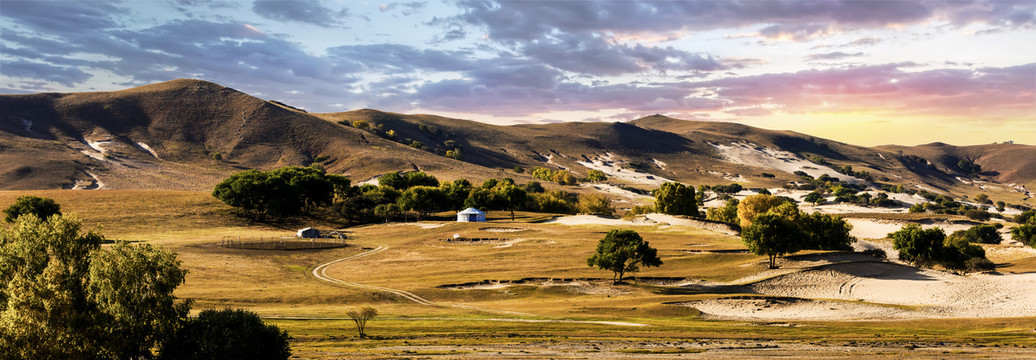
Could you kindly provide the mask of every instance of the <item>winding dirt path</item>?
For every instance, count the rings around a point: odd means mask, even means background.
[[[394,294],[421,305],[430,306],[443,306],[476,311],[530,317],[539,317],[538,315],[502,310],[491,310],[463,304],[438,304],[407,291],[378,286],[346,281],[334,278],[326,274],[328,268],[339,263],[379,253],[389,249],[389,246],[381,245],[374,249],[342,258],[323,263],[315,267],[312,271],[312,275],[322,281],[357,288],[385,292]],[[616,321],[601,321],[554,319],[503,319],[496,318],[483,320],[490,321],[523,322],[534,323],[540,322],[549,323],[578,323],[621,326],[649,326],[644,324]],[[447,318],[444,320],[464,320],[459,318]]]
[[[365,252],[334,260],[319,265],[313,269],[312,274],[319,280],[352,287],[391,293],[402,297],[422,305],[435,306],[436,304],[428,300],[409,292],[401,290],[340,280],[329,276],[326,273],[327,268],[338,263],[367,256],[387,250],[390,247],[382,245],[374,249]]]

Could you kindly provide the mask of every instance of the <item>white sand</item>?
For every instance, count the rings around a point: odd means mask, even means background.
[[[657,187],[666,182],[672,182],[672,180],[646,173],[638,172],[620,167],[614,159],[614,155],[607,152],[604,156],[588,161],[577,161],[578,164],[587,168],[599,170],[606,174],[609,178],[614,180],[636,184],[647,185]]]
[[[137,144],[139,148],[146,151],[151,154],[151,155],[157,159],[160,159],[158,155],[150,146],[145,143],[141,142],[137,142],[136,144]]]
[[[850,233],[854,236],[861,239],[881,239],[886,238],[888,234],[899,230],[909,222],[891,220],[871,219],[850,218],[845,220],[854,227]],[[946,223],[935,223],[933,224],[922,224],[921,226],[926,229],[937,227],[942,228],[947,235],[955,231],[969,229],[969,225]]]
[[[829,167],[816,164],[790,152],[757,145],[749,142],[741,141],[732,142],[728,145],[710,143],[725,160],[730,162],[752,166],[772,169],[789,173],[797,171],[802,171],[814,177],[818,177],[823,174],[851,183],[862,183],[861,179],[842,174]]]

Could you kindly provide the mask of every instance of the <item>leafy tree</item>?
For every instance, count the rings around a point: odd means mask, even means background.
[[[980,221],[986,221],[991,218],[991,214],[989,212],[982,210],[972,209],[970,210],[966,210],[964,214],[967,217],[973,220]]]
[[[391,219],[398,217],[402,214],[402,210],[398,204],[392,203],[387,204],[380,204],[375,206],[372,213],[376,216],[383,218],[387,224]]]
[[[655,210],[664,214],[694,216],[699,216],[693,187],[688,187],[676,182],[668,182],[661,185],[659,189],[655,191]]]
[[[971,175],[975,175],[981,172],[981,166],[968,159],[963,158],[958,161],[957,166],[961,171],[967,174]]]
[[[185,320],[190,309],[190,301],[178,302],[173,292],[185,279],[187,271],[181,268],[181,263],[174,254],[157,249],[148,244],[136,245],[121,242],[106,250],[94,252],[90,259],[88,289],[89,298],[99,311],[94,321],[105,326],[108,337],[102,348],[104,352],[115,358],[148,358],[159,344],[172,336],[179,324]]]
[[[1024,224],[1015,227],[1011,229],[1011,234],[1013,240],[1021,242],[1030,246],[1036,248],[1036,224]]]
[[[482,189],[490,190],[496,187],[499,181],[497,179],[491,178],[486,180],[485,180],[481,186]]]
[[[460,179],[452,182],[442,183],[440,187],[444,193],[452,209],[459,209],[464,206],[464,202],[469,195],[472,189],[472,185],[467,179]]]
[[[732,183],[728,185],[716,185],[711,187],[711,190],[717,193],[735,194],[743,190],[743,186],[737,183]]]
[[[197,318],[186,322],[170,339],[162,348],[160,359],[178,359],[191,360],[214,359],[264,359],[275,360],[288,359],[291,355],[289,334],[274,325],[264,324],[258,315],[251,311],[236,309],[224,309],[222,310],[205,310],[199,313]]]
[[[796,224],[781,216],[774,214],[762,214],[755,217],[748,227],[743,227],[741,235],[743,241],[750,251],[755,254],[768,256],[769,269],[776,268],[776,257],[797,251],[801,248],[804,235]]]
[[[639,271],[640,266],[655,267],[662,265],[662,261],[657,255],[657,250],[651,247],[635,230],[611,230],[599,242],[595,252],[587,261],[588,266],[604,270],[614,271],[613,280],[616,284],[621,282],[625,274]]]
[[[534,204],[534,209],[540,212],[569,214],[575,212],[574,205],[563,195],[558,192],[546,192],[544,193],[535,193],[529,194]]]
[[[215,186],[212,195],[227,204],[238,208],[251,215],[257,220],[263,220],[267,215],[282,216],[297,213],[301,208],[301,198],[295,194],[295,190],[282,176],[273,176],[269,173],[257,170],[249,170],[235,173]]]
[[[811,192],[804,197],[804,201],[817,205],[823,204],[825,200],[824,196],[820,193],[815,191]]]
[[[399,190],[404,190],[408,187],[408,183],[406,178],[397,171],[395,172],[391,172],[381,175],[378,179],[379,186],[387,186]]]
[[[458,160],[462,160],[463,158],[463,154],[461,149],[451,149],[446,151],[445,156],[454,159]]]
[[[185,317],[189,308],[189,302],[178,302],[172,293],[182,283],[185,273],[174,255],[146,245],[117,244],[101,251],[102,235],[92,232],[80,232],[81,222],[73,216],[54,216],[44,221],[31,214],[18,218],[14,226],[0,230],[0,346],[0,358],[53,359],[105,359],[151,358],[155,347],[169,336]]]
[[[439,186],[439,181],[433,176],[424,172],[418,171],[414,172],[405,173],[406,185],[407,188],[417,186],[424,186],[435,187]]]
[[[1023,212],[1013,218],[1013,221],[1019,224],[1023,224],[1032,223],[1036,224],[1036,210],[1029,209]]]
[[[285,197],[291,197],[293,193],[301,203],[303,211],[307,212],[311,209],[318,206],[330,204],[334,196],[334,184],[327,180],[325,171],[317,169],[301,167],[287,167],[270,171],[269,176],[278,178],[292,187],[292,194],[281,194]]]
[[[53,216],[45,220],[31,214],[18,218],[12,227],[0,230],[0,345],[0,359],[87,359],[100,352],[100,332],[93,320],[95,313],[86,291],[89,274],[90,253],[99,249],[103,236],[93,232],[80,233],[81,222],[73,216]]]
[[[788,199],[771,195],[758,194],[747,197],[738,204],[737,213],[741,228],[747,228],[752,222],[757,215],[766,213],[772,208],[776,207],[781,204],[789,201]]]
[[[326,174],[326,180],[331,184],[333,196],[333,202],[338,202],[353,194],[352,192],[351,180],[345,176],[333,174]]]
[[[26,214],[34,214],[39,218],[44,220],[55,214],[60,214],[60,205],[53,199],[27,195],[18,197],[14,203],[4,210],[5,216],[5,222],[12,223],[20,216]]]
[[[614,209],[611,205],[611,201],[605,196],[598,194],[581,194],[579,197],[579,201],[577,206],[580,212],[585,214],[609,216],[613,215]]]
[[[840,217],[835,215],[816,213],[800,216],[797,222],[800,228],[806,236],[806,243],[802,245],[804,249],[829,250],[852,250],[851,244],[857,240],[850,233],[853,226],[845,221]]]
[[[527,200],[527,194],[525,190],[515,185],[505,185],[507,186],[498,187],[496,191],[497,197],[504,206],[505,209],[510,211],[512,221],[514,221],[515,217],[514,211],[523,207]]]
[[[526,192],[531,193],[541,193],[547,190],[538,182],[536,181],[531,181],[524,185]]]
[[[361,339],[366,337],[365,328],[368,321],[372,319],[378,315],[378,311],[371,307],[365,307],[359,310],[352,310],[347,312],[347,314],[355,323],[358,331],[358,335]]]
[[[591,169],[586,177],[586,181],[591,182],[602,182],[607,180],[607,177],[603,171],[596,169]]]
[[[995,226],[982,224],[973,226],[969,229],[956,231],[950,235],[950,238],[959,239],[966,242],[973,243],[998,244],[1002,242],[1002,237]]]
[[[428,186],[414,186],[401,193],[400,197],[398,198],[397,203],[401,209],[414,211],[418,213],[418,218],[420,219],[426,216],[430,213],[441,210],[442,206],[446,205],[446,196],[439,188]]]
[[[481,188],[476,189],[472,189],[464,202],[464,207],[471,207],[484,210],[497,209],[501,209],[500,202],[497,197],[497,193],[489,189]]]
[[[899,259],[918,265],[929,267],[938,261],[942,253],[943,241],[945,238],[945,234],[942,229],[937,227],[929,229],[922,229],[918,224],[908,224],[899,230],[888,235],[893,241],[894,248],[899,251]]]
[[[735,198],[730,198],[723,207],[709,208],[707,211],[707,219],[726,222],[735,224],[739,222],[737,215],[739,200]]]

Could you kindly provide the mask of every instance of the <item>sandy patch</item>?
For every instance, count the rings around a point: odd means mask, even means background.
[[[884,262],[856,262],[823,266],[813,269],[778,276],[749,285],[748,288],[761,294],[786,297],[846,300],[917,307],[908,312],[894,312],[881,315],[902,318],[974,318],[1036,316],[1036,290],[1036,274],[975,274],[964,276]],[[830,319],[853,319],[857,316],[853,311],[844,310],[825,315]],[[781,315],[788,319],[814,318],[815,314],[796,312],[789,310]]]
[[[832,319],[849,320],[856,320],[902,318],[910,317],[914,312],[895,308],[869,304],[840,301],[787,298],[766,298],[764,299],[715,299],[695,301],[678,304],[696,308],[702,312],[702,317],[708,319],[739,320],[762,320],[766,321],[781,320],[828,320]]]
[[[648,226],[655,225],[658,223],[642,218],[638,218],[631,221],[621,219],[591,215],[575,215],[571,216],[558,217],[544,222],[545,223],[552,223],[564,225],[597,225],[620,226]]]
[[[93,181],[87,180],[81,180],[77,179],[73,185],[72,190],[99,190],[104,188],[105,184],[99,180],[99,179],[94,173],[87,171],[84,172],[91,177]]]
[[[636,193],[610,184],[594,184],[584,183],[579,185],[580,186],[586,188],[591,188],[600,192],[616,195],[630,200],[641,201],[653,201],[653,197]]]
[[[603,156],[589,161],[577,161],[578,164],[587,168],[599,170],[606,174],[611,179],[635,184],[648,185],[656,187],[667,182],[672,182],[672,180],[646,173],[625,169],[619,166],[612,153],[607,153]]]
[[[732,142],[728,145],[710,143],[726,161],[746,165],[777,170],[789,173],[797,171],[803,171],[814,177],[818,177],[823,174],[851,183],[862,183],[864,180],[842,174],[829,167],[816,164],[790,152],[757,145],[749,142]]]
[[[147,152],[157,159],[161,159],[158,155],[150,146],[145,143],[141,142],[137,142],[136,144],[138,148]]]
[[[528,230],[527,228],[502,227],[485,227],[479,229],[480,231],[495,232],[518,232]]]
[[[851,231],[852,236],[862,239],[881,239],[886,238],[888,234],[899,230],[910,222],[901,221],[874,219],[849,218],[845,220],[854,227]],[[972,227],[968,225],[947,223],[936,223],[932,224],[922,224],[921,226],[926,229],[937,227],[942,228],[944,232],[948,235],[955,231],[961,230],[965,230]]]

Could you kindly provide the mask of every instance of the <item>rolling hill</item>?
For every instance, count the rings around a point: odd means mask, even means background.
[[[602,169],[612,177],[609,183],[649,189],[668,179],[697,184],[743,183],[748,187],[777,187],[799,178],[791,173],[799,170],[815,176],[826,173],[850,181],[862,181],[835,171],[846,166],[869,173],[875,181],[966,195],[984,191],[1002,190],[1001,196],[1017,200],[1027,198],[1027,187],[1036,186],[1036,146],[1013,144],[996,144],[960,147],[945,145],[862,147],[788,131],[773,131],[732,123],[682,120],[656,115],[624,123],[566,123],[502,126],[430,115],[407,115],[368,109],[336,113],[312,114],[275,101],[266,101],[220,85],[198,80],[177,80],[119,91],[61,94],[0,95],[0,189],[104,188],[117,189],[207,190],[231,172],[252,168],[267,169],[291,165],[308,165],[318,160],[327,170],[361,181],[389,171],[424,170],[445,179],[464,177],[474,179],[508,176],[524,182],[532,178],[510,169],[543,167],[567,169],[582,177],[591,169]],[[976,179],[955,165],[964,157],[983,167]],[[443,156],[451,149],[460,149],[458,159]]]

